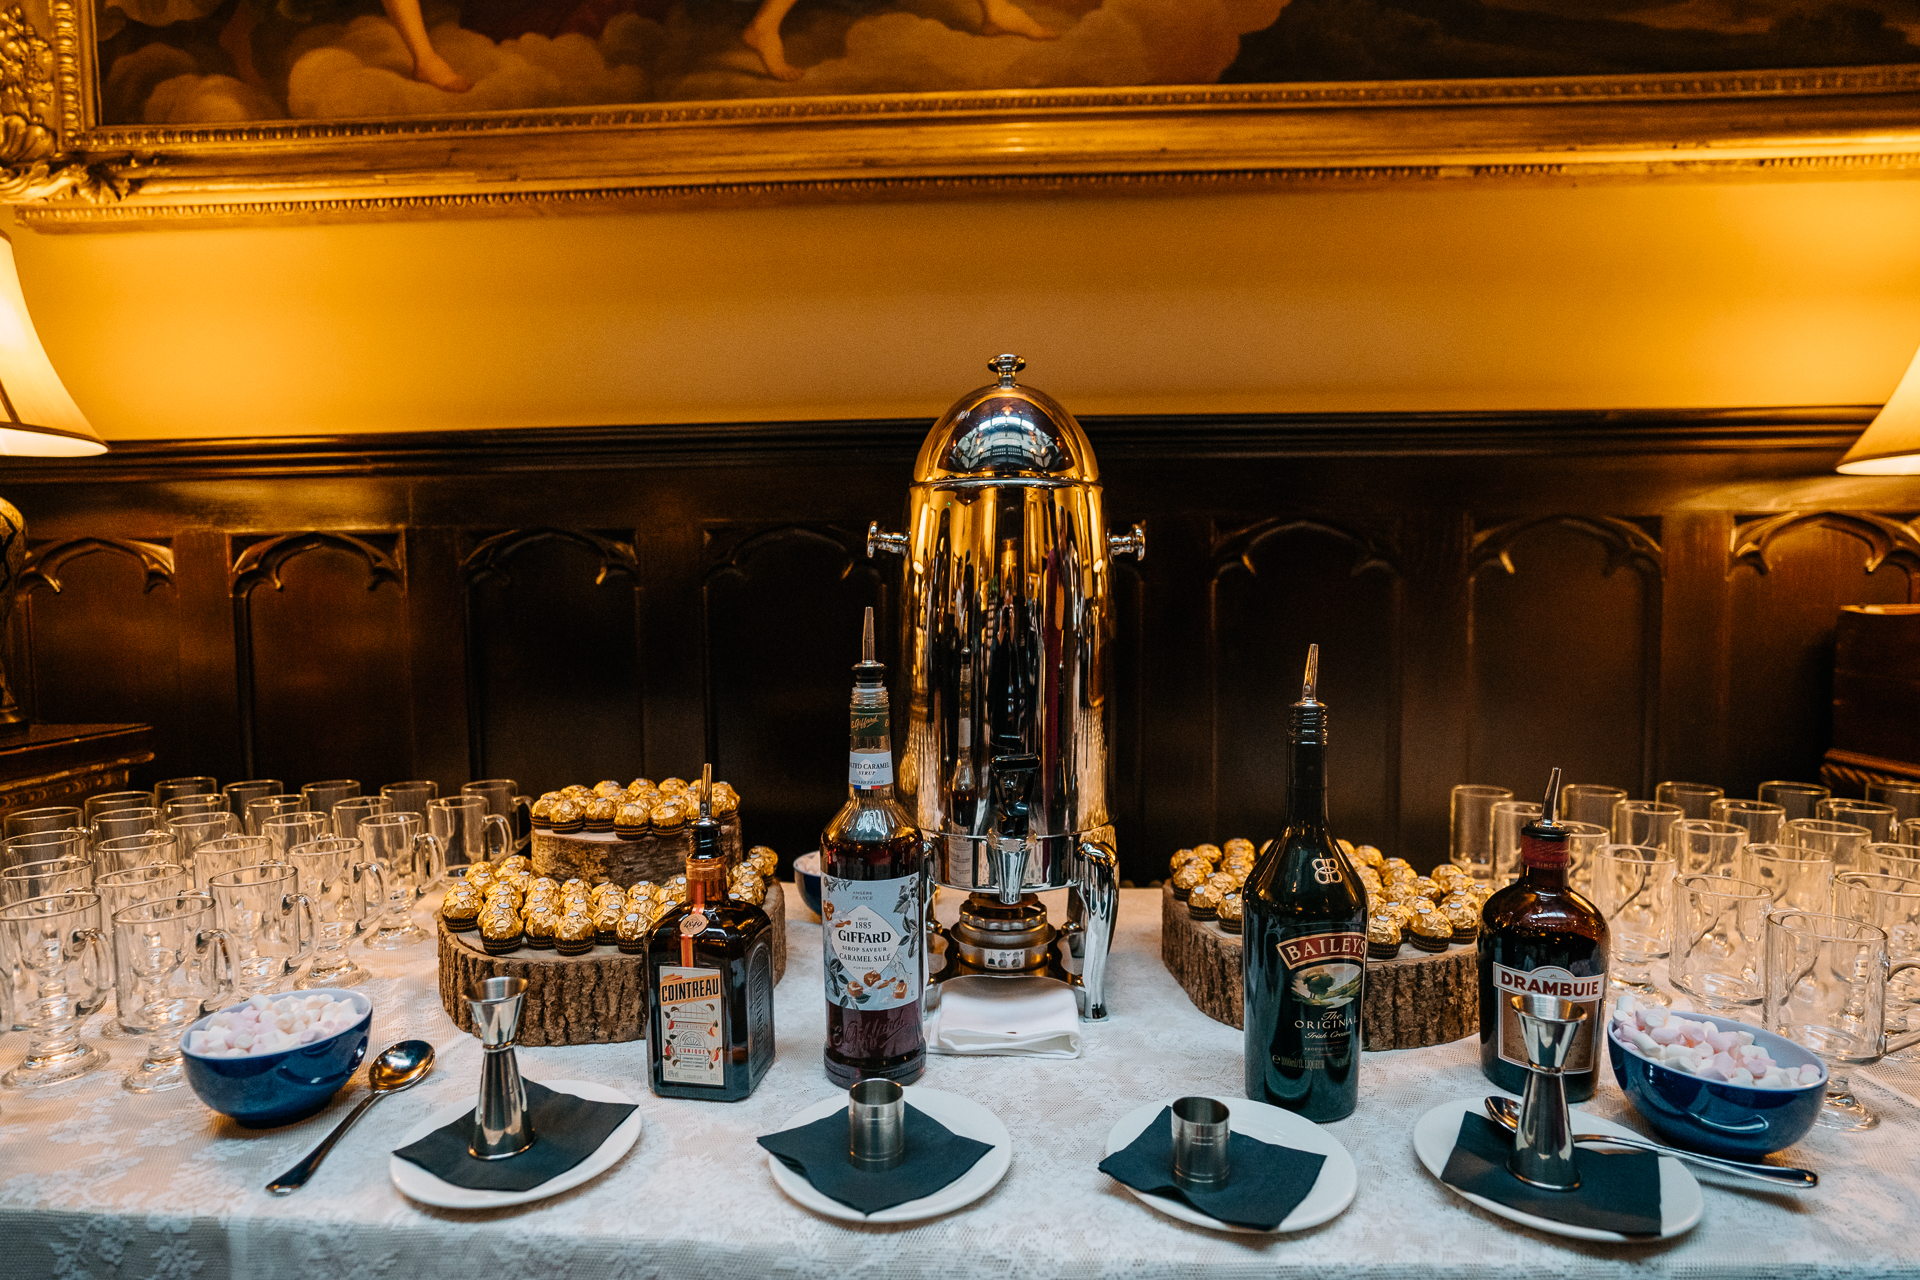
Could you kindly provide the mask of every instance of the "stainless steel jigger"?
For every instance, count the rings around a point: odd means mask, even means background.
[[[1523,1181],[1545,1189],[1570,1192],[1581,1184],[1574,1162],[1574,1143],[1563,1072],[1575,1035],[1588,1018],[1588,1010],[1574,1003],[1551,996],[1515,995],[1507,998],[1519,1017],[1529,1068],[1512,1153],[1507,1162],[1508,1171]]]
[[[499,1160],[519,1154],[532,1145],[536,1137],[528,1113],[526,1089],[519,1072],[514,1046],[527,983],[523,978],[495,977],[485,979],[469,1002],[483,1048],[482,1075],[469,1153],[480,1160]]]
[[[904,1096],[902,1086],[891,1080],[872,1078],[858,1081],[849,1091],[849,1161],[856,1169],[876,1172],[894,1168],[903,1162],[906,1153]]]
[[[1214,1190],[1225,1186],[1229,1177],[1229,1108],[1224,1104],[1210,1097],[1188,1096],[1176,1100],[1172,1107],[1173,1174],[1177,1184],[1188,1190]]]

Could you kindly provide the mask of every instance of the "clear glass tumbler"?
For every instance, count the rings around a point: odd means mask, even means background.
[[[1824,913],[1785,911],[1772,913],[1766,920],[1764,1026],[1818,1055],[1829,1070],[1825,1099],[1816,1122],[1824,1127],[1853,1130],[1875,1127],[1879,1118],[1851,1092],[1851,1072],[1879,1061],[1887,1052],[1907,1049],[1920,1040],[1918,1031],[1889,1043],[1884,1022],[1886,986],[1891,975],[1887,934],[1875,925]],[[1903,973],[1920,966],[1904,964],[1896,967]]]
[[[1493,803],[1512,799],[1512,791],[1500,787],[1463,783],[1452,788],[1450,802],[1450,839],[1449,860],[1482,884],[1492,881],[1492,828],[1491,811]]]
[[[1668,831],[1666,845],[1674,853],[1680,874],[1737,874],[1737,861],[1740,850],[1749,842],[1747,829],[1736,824],[1703,819],[1682,819],[1673,823]]]
[[[295,869],[286,863],[274,862],[243,867],[214,875],[207,884],[220,927],[226,932],[235,950],[236,985],[242,998],[277,992],[313,952],[318,937],[312,900],[299,891]]]
[[[1710,819],[1712,803],[1724,798],[1724,790],[1720,787],[1684,781],[1668,781],[1657,784],[1654,800],[1659,803],[1675,805],[1682,808],[1684,818],[1702,820]]]
[[[105,1052],[79,1038],[81,1023],[102,1006],[111,987],[107,942],[101,928],[100,896],[91,892],[71,892],[0,905],[0,980],[7,983],[16,1022],[26,1030],[29,1040],[25,1058],[0,1077],[0,1087],[35,1088],[64,1083],[95,1071],[109,1060]]]
[[[1814,817],[1832,822],[1853,824],[1868,829],[1872,842],[1887,842],[1892,840],[1898,823],[1898,812],[1892,805],[1879,802],[1843,798],[1829,798],[1816,803]]]
[[[1676,879],[1672,951],[1669,963],[1670,985],[1692,998],[1704,1012],[1743,1017],[1759,1007],[1765,995],[1764,920],[1773,900],[1762,886],[1737,878],[1717,875],[1681,876]]]
[[[1920,879],[1849,872],[1836,875],[1833,885],[1833,914],[1875,925],[1887,933],[1889,958],[1893,964],[1920,962]],[[1898,1034],[1920,1029],[1920,971],[1902,971],[1887,982],[1886,1025],[1888,1032]],[[1920,1060],[1920,1054],[1910,1046],[1887,1057],[1901,1061]]]
[[[0,827],[6,837],[84,827],[83,809],[72,806],[49,806],[8,813]]]
[[[1782,806],[1762,801],[1738,799],[1720,799],[1712,805],[1709,817],[1714,821],[1741,826],[1747,831],[1749,843],[1776,843],[1780,838],[1787,814]]]
[[[1541,803],[1529,801],[1504,800],[1495,802],[1491,809],[1491,833],[1492,883],[1496,886],[1503,886],[1511,882],[1520,872],[1521,829],[1543,814]]]
[[[1610,829],[1614,804],[1629,798],[1629,792],[1622,788],[1593,784],[1569,784],[1562,787],[1560,802],[1560,812],[1563,819],[1597,825]]]
[[[1672,825],[1686,816],[1680,806],[1664,802],[1630,799],[1616,803],[1612,817],[1613,843],[1636,844],[1652,848],[1663,847],[1667,842],[1667,835]]]
[[[361,840],[326,837],[292,848],[287,859],[295,869],[300,891],[312,901],[319,936],[310,969],[294,983],[298,990],[354,986],[371,976],[368,970],[356,963],[346,948],[357,932],[372,926],[386,907],[387,897],[382,870],[377,863],[363,860]]]
[[[1831,886],[1835,871],[1835,863],[1824,851],[1791,845],[1764,844],[1748,846],[1742,851],[1738,869],[1741,878],[1760,885],[1772,894],[1774,910],[1829,911],[1831,902]]]
[[[186,1028],[208,1009],[237,995],[235,957],[228,934],[215,927],[215,907],[209,896],[187,893],[128,906],[111,915],[115,961],[115,982],[118,1024],[127,1032],[153,1036],[143,1060],[122,1080],[122,1088],[135,1093],[161,1092],[186,1084],[180,1039]]]
[[[1760,784],[1756,796],[1760,801],[1781,805],[1788,820],[1815,817],[1814,809],[1818,802],[1829,797],[1832,791],[1823,785],[1788,781],[1768,781]]]
[[[1672,949],[1676,860],[1671,850],[1612,843],[1600,846],[1592,855],[1593,899],[1607,921],[1611,949],[1609,979],[1616,992],[1631,992],[1642,1004],[1669,1005],[1672,998],[1652,983],[1653,965],[1669,959]]]

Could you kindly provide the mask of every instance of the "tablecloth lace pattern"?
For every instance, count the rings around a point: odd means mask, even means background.
[[[640,1099],[647,1126],[640,1144],[604,1178],[531,1207],[481,1213],[432,1210],[403,1199],[388,1182],[387,1156],[407,1127],[475,1090],[480,1049],[448,1021],[435,990],[433,947],[359,954],[377,978],[362,988],[376,1001],[373,1048],[416,1035],[439,1047],[438,1067],[426,1084],[381,1102],[298,1195],[275,1199],[261,1189],[324,1136],[365,1088],[364,1075],[321,1116],[280,1130],[252,1133],[211,1114],[186,1090],[137,1097],[117,1087],[137,1042],[117,1041],[110,1072],[39,1095],[0,1093],[0,1277],[315,1277],[351,1280],[655,1277],[1076,1277],[1421,1277],[1669,1275],[1685,1279],[1914,1274],[1912,1224],[1920,1220],[1920,1068],[1888,1063],[1856,1077],[1884,1124],[1862,1135],[1818,1130],[1784,1157],[1820,1171],[1821,1188],[1799,1196],[1704,1178],[1707,1218],[1680,1241],[1629,1247],[1594,1246],[1524,1231],[1464,1204],[1419,1168],[1410,1145],[1411,1124],[1433,1104],[1488,1093],[1471,1039],[1435,1048],[1365,1055],[1360,1110],[1331,1128],[1357,1161],[1361,1192],[1350,1210],[1324,1227],[1287,1237],[1233,1237],[1183,1225],[1149,1211],[1096,1169],[1111,1124],[1142,1102],[1190,1093],[1240,1094],[1240,1033],[1200,1015],[1160,964],[1157,893],[1126,891],[1110,975],[1112,1021],[1088,1027],[1080,1060],[930,1057],[924,1083],[988,1104],[1016,1136],[1010,1175],[971,1209],[913,1227],[851,1227],[809,1214],[774,1188],[754,1138],[832,1090],[819,1063],[825,1025],[817,925],[795,897],[789,903],[792,966],[777,992],[778,1061],[752,1099],[732,1105],[654,1099],[647,1091],[643,1044],[521,1049],[528,1078],[602,1080]],[[1589,1110],[1640,1128],[1608,1075]],[[0,1059],[18,1057],[24,1037],[0,1036]]]

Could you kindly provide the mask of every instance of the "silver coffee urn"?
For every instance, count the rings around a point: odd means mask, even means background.
[[[868,554],[893,553],[905,558],[902,664],[906,688],[893,705],[906,713],[896,792],[929,840],[937,883],[970,894],[950,935],[960,972],[987,974],[1053,973],[1072,983],[1083,1020],[1106,1018],[1104,975],[1118,903],[1118,865],[1107,805],[1107,758],[1111,729],[1109,649],[1112,639],[1111,556],[1145,556],[1144,532],[1107,533],[1097,463],[1080,424],[1057,400],[1015,381],[1025,361],[1005,354],[988,362],[998,380],[963,396],[934,424],[916,459],[904,535],[869,529]],[[1069,888],[1065,920],[1051,922],[1035,893]]]

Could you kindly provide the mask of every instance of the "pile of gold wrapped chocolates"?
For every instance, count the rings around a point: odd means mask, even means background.
[[[533,827],[565,835],[582,831],[611,832],[622,838],[634,839],[650,833],[674,834],[688,829],[699,813],[698,787],[679,778],[669,778],[657,784],[644,776],[626,784],[607,779],[590,786],[575,784],[542,794],[530,807]],[[727,782],[714,782],[711,810],[713,816],[720,820],[739,811],[740,796]]]
[[[1409,938],[1418,950],[1443,953],[1452,944],[1477,940],[1484,905],[1493,890],[1475,883],[1467,872],[1451,863],[1442,863],[1428,876],[1419,875],[1404,858],[1385,858],[1378,849],[1368,846],[1351,848],[1342,840],[1342,847],[1349,850],[1368,897],[1368,957],[1375,959],[1394,959]]]
[[[525,947],[570,956],[584,955],[596,946],[614,946],[625,954],[643,953],[653,925],[673,907],[689,900],[686,876],[680,875],[661,883],[643,880],[626,889],[609,882],[591,886],[577,877],[563,882],[534,875],[525,856],[513,855],[493,865],[482,861],[466,867],[464,878],[447,891],[440,911],[450,931],[479,931],[483,948],[489,955],[504,955]],[[758,845],[729,875],[728,895],[731,900],[762,906],[779,858],[773,849]]]
[[[1177,851],[1170,860],[1171,883],[1175,897],[1186,902],[1190,916],[1196,920],[1215,921],[1223,931],[1236,934],[1242,931],[1244,919],[1242,889],[1256,859],[1256,850],[1252,841],[1242,836],[1226,840],[1224,846],[1205,844]]]

